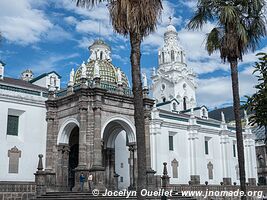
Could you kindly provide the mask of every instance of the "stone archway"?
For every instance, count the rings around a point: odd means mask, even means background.
[[[130,122],[122,118],[113,118],[106,123],[102,129],[103,147],[103,153],[104,163],[106,175],[106,184],[109,189],[122,189],[133,188],[136,173],[134,169],[136,165],[133,165],[136,161],[134,153],[136,140],[135,137],[135,130]]]
[[[62,185],[60,190],[70,190],[74,187],[75,181],[75,174],[74,169],[78,166],[79,150],[79,124],[77,120],[75,119],[69,119],[64,122],[61,127],[58,135],[57,142],[57,146],[58,152],[57,157],[56,172],[57,176],[56,177],[56,181],[58,185]]]

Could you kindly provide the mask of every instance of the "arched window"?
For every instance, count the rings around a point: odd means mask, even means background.
[[[205,109],[202,109],[202,116],[205,117],[206,116],[206,112]]]
[[[173,103],[173,110],[176,111],[177,107],[176,108],[176,103]]]
[[[186,97],[184,97],[183,100],[183,106],[184,110],[187,110],[186,99]]]
[[[100,55],[100,60],[104,59],[103,58],[103,52],[101,50]]]
[[[173,63],[174,59],[175,61],[174,50],[171,50],[171,60]]]
[[[181,52],[181,63],[185,62],[184,61],[183,55],[184,57],[183,52]]]
[[[162,57],[161,55],[162,59],[162,63],[164,63],[165,62],[164,57],[164,52],[162,52]]]
[[[164,96],[163,98],[163,102],[166,102],[166,98]]]

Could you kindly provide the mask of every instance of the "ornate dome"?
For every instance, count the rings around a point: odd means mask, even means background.
[[[118,83],[118,72],[119,68],[115,67],[112,63],[107,60],[91,60],[89,62],[85,63],[84,63],[86,67],[86,78],[90,81],[92,81],[94,77],[94,71],[95,63],[98,62],[99,68],[100,79],[101,83],[106,83],[112,85],[117,85]],[[81,79],[82,71],[82,64],[78,69],[75,74],[74,81],[77,83],[79,83]],[[127,76],[121,71],[121,75],[122,83],[123,87],[129,87],[128,82]]]

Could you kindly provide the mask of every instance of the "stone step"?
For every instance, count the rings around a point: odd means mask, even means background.
[[[133,197],[126,198],[126,196],[121,196],[117,197],[111,196],[103,196],[102,197],[103,193],[100,193],[99,196],[95,196],[91,193],[87,192],[50,192],[46,194],[36,198],[36,200],[106,200],[104,199],[111,200],[122,200],[124,199],[135,200],[138,198],[131,196]],[[182,197],[180,193],[176,194],[171,197],[166,198],[168,199],[173,200],[187,200],[191,199],[193,200],[195,198],[187,197]],[[148,197],[145,199],[152,200],[159,200],[162,198],[160,197]]]

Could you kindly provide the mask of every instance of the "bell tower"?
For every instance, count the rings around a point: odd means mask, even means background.
[[[178,105],[174,105],[177,107],[177,111],[188,110],[188,109],[196,107],[196,97],[195,93],[197,86],[195,81],[196,75],[191,68],[188,68],[186,61],[186,56],[185,52],[180,44],[180,41],[175,27],[170,22],[164,35],[164,45],[158,51],[158,68],[153,70],[152,77],[152,90],[153,96],[158,104],[170,102],[175,99]]]

